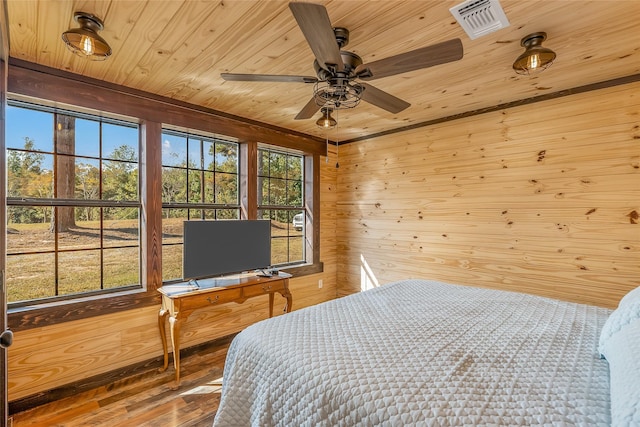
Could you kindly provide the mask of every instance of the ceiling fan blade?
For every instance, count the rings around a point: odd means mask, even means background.
[[[293,2],[288,4],[296,20],[315,56],[320,65],[327,68],[335,67],[339,71],[344,71],[344,64],[342,60],[332,25],[325,7],[319,4],[298,2]]]
[[[394,56],[358,66],[355,71],[357,76],[363,80],[370,80],[403,73],[446,63],[458,60],[463,57],[463,47],[461,39],[454,39],[408,52]]]
[[[407,108],[411,105],[405,101],[366,83],[359,83],[364,89],[361,94],[361,99],[362,99],[376,106],[393,113],[397,113]]]
[[[316,103],[315,98],[316,97],[312,97],[311,99],[303,108],[298,114],[295,118],[295,120],[306,119],[313,117],[313,116],[320,108],[320,106]]]
[[[310,83],[315,83],[319,80],[315,77],[307,76],[285,75],[252,74],[226,73],[221,73],[222,78],[227,81],[242,81],[265,82],[287,82]]]

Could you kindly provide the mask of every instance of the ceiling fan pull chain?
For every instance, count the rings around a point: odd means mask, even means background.
[[[326,136],[326,159],[325,161],[328,165],[329,159],[329,148],[328,135],[329,131],[327,129]]]
[[[338,156],[339,158],[339,137],[338,133],[339,121],[339,110],[336,110],[336,136],[336,169],[340,168],[339,167]]]

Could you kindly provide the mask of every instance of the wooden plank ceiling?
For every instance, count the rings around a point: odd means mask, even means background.
[[[99,0],[8,0],[8,19],[10,31],[10,56],[24,60],[211,108],[277,126],[324,138],[327,134],[314,124],[320,113],[308,120],[293,120],[311,97],[313,86],[301,83],[225,82],[219,75],[224,72],[303,75],[314,76],[312,52],[285,1]],[[360,55],[365,63],[455,38],[461,38],[465,56],[459,61],[371,81],[377,87],[411,103],[411,107],[395,115],[364,102],[353,109],[339,111],[339,127],[328,134],[331,140],[344,141],[404,126],[571,88],[640,73],[640,33],[637,29],[640,1],[500,0],[511,26],[472,41],[449,13],[449,9],[462,1],[388,1],[334,0],[317,2],[325,5],[333,25],[349,28],[351,35],[347,50]],[[78,26],[73,20],[73,11],[89,12],[103,19],[105,27],[101,34],[113,48],[113,55],[104,62],[91,62],[75,56],[66,49],[61,39],[61,32]],[[547,31],[548,38],[544,45],[558,53],[554,66],[534,77],[516,75],[510,66],[521,52],[520,41],[523,36],[536,31]]]

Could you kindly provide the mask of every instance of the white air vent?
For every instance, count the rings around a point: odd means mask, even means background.
[[[449,10],[472,40],[509,26],[509,22],[498,0],[468,0],[452,8]]]

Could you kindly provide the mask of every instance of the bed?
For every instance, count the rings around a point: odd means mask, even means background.
[[[612,405],[614,409],[614,426],[639,421],[638,408],[640,368],[639,360],[640,322],[623,338],[621,334],[640,314],[640,291],[626,301],[633,307],[616,320],[616,312],[604,308],[560,301],[525,294],[462,286],[422,280],[405,280],[263,321],[249,327],[236,336],[230,346],[225,363],[222,396],[213,426],[313,426],[502,425],[607,426],[612,424]],[[615,357],[621,358],[617,373],[610,364]],[[637,347],[621,350],[630,341],[635,341]]]

